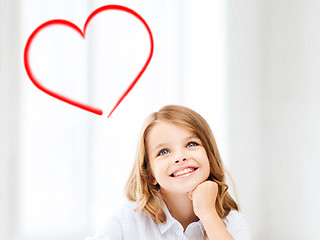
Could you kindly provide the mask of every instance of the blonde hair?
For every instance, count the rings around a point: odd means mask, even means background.
[[[148,134],[157,121],[157,120],[164,121],[180,126],[195,133],[202,143],[206,151],[210,165],[210,173],[208,179],[217,183],[218,185],[218,192],[215,204],[217,212],[220,218],[223,218],[227,216],[231,210],[238,210],[237,204],[227,192],[228,188],[225,177],[225,172],[221,160],[214,136],[208,124],[204,118],[194,111],[186,107],[174,105],[166,105],[157,112],[151,113],[144,123],[139,139],[134,165],[126,185],[126,195],[129,200],[137,202],[137,206],[135,210],[143,210],[157,223],[166,223],[166,216],[162,208],[159,193],[160,185],[152,185],[153,179],[146,147],[147,146],[146,141]]]

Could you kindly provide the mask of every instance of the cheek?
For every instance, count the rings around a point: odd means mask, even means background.
[[[203,166],[202,169],[201,177],[201,181],[205,181],[209,178],[210,174],[210,166],[209,161],[207,162],[206,163],[201,166]]]
[[[161,164],[158,163],[160,162],[152,162],[151,164],[151,168],[154,176],[156,179],[159,175],[160,173],[161,175],[162,168]]]
[[[205,150],[203,149],[199,151],[195,154],[197,155],[194,155],[195,159],[196,159],[200,162],[202,166],[207,167],[209,167],[210,166],[208,157]]]
[[[210,173],[210,166],[209,161],[208,159],[207,166],[207,179],[209,177]]]
[[[205,152],[203,155],[205,157],[201,158],[203,159],[202,164],[206,173],[209,177],[210,171],[210,163],[208,158]]]
[[[163,163],[156,163],[158,164],[154,164],[152,170],[153,168],[154,177],[155,177],[157,181],[161,181],[164,177],[167,177],[167,165]]]

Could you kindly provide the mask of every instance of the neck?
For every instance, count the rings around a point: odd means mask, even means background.
[[[166,204],[169,211],[173,218],[180,222],[180,223],[186,231],[187,226],[191,223],[199,220],[199,218],[195,215],[192,202],[189,197],[187,193],[181,194],[169,193],[162,191],[161,190],[161,194],[163,199]]]

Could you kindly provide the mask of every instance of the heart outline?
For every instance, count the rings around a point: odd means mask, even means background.
[[[132,89],[138,81],[146,69],[150,62],[153,54],[154,45],[152,33],[148,25],[144,19],[137,13],[131,9],[120,5],[105,5],[93,11],[89,16],[86,21],[82,31],[78,26],[71,22],[63,19],[58,19],[50,20],[42,24],[35,29],[29,37],[26,44],[24,52],[24,63],[27,74],[29,78],[33,83],[36,87],[45,93],[57,99],[84,110],[94,113],[98,115],[102,115],[103,111],[95,107],[90,106],[86,104],[78,102],[68,97],[66,97],[49,89],[45,87],[37,80],[32,71],[30,66],[29,59],[29,50],[33,40],[40,31],[50,26],[55,25],[61,25],[66,26],[74,30],[80,34],[83,39],[85,39],[86,31],[88,25],[91,20],[98,14],[104,11],[113,10],[123,11],[132,15],[142,22],[144,26],[148,32],[150,40],[150,50],[149,55],[145,63],[142,68],[138,74],[131,83],[126,90],[120,97],[107,117],[108,119],[122,101]]]

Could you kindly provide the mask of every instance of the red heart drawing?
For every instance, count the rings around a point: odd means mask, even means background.
[[[148,25],[142,17],[137,13],[131,9],[123,6],[117,5],[107,5],[99,8],[92,12],[87,19],[84,25],[83,31],[77,26],[71,22],[61,19],[57,19],[48,21],[42,24],[33,31],[29,37],[25,47],[24,54],[24,63],[26,71],[30,79],[36,87],[47,94],[51,96],[67,103],[85,110],[99,115],[103,115],[103,111],[99,109],[73,100],[60,94],[53,91],[45,87],[37,80],[32,71],[30,66],[29,59],[29,52],[32,42],[39,32],[44,29],[51,26],[56,25],[61,25],[69,27],[77,32],[85,39],[85,35],[87,27],[92,18],[98,14],[104,11],[111,10],[117,10],[126,12],[134,16],[142,22],[148,32],[150,39],[150,52],[148,57],[145,63],[142,68],[138,74],[126,90],[121,96],[112,109],[108,116],[108,119],[114,111],[126,96],[130,92],[142,75],[146,69],[152,57],[153,53],[154,44],[153,43],[153,37],[150,29]]]

